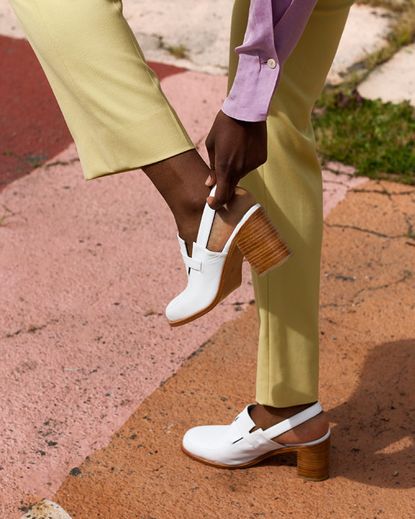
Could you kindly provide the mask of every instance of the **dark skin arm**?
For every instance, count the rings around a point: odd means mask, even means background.
[[[234,195],[235,188],[241,178],[262,164],[267,161],[267,131],[266,122],[254,122],[240,121],[227,116],[224,112],[219,111],[206,140],[206,145],[209,156],[211,172],[205,184],[211,187],[217,183],[215,197],[208,197],[207,202],[214,209],[218,209],[231,200]]]

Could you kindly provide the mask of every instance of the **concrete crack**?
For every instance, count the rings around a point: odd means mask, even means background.
[[[359,297],[360,294],[366,291],[375,291],[388,288],[395,285],[402,283],[413,277],[413,272],[411,271],[405,270],[402,277],[395,281],[388,283],[371,287],[366,287],[361,289],[356,292],[352,298],[351,303],[352,304],[354,304],[355,300]]]
[[[374,189],[366,189],[352,188],[351,187],[350,192],[361,193],[371,193],[383,195],[387,196],[391,198],[395,196],[406,196],[415,194],[415,190],[398,192],[394,193],[389,191],[385,189],[380,190]]]
[[[328,303],[322,304],[320,305],[320,309],[329,308],[335,308],[346,307],[350,305],[351,303],[352,302],[347,302],[345,303]]]
[[[0,215],[0,226],[6,225],[5,224],[7,219],[13,217],[11,216],[15,216],[17,213],[14,212],[5,205],[3,203],[2,206],[4,210],[3,214]]]
[[[413,277],[413,272],[405,270],[403,273],[402,277],[397,280],[387,283],[370,287],[365,287],[358,290],[351,298],[344,302],[340,303],[333,302],[329,303],[321,304],[319,309],[330,308],[339,308],[343,307],[354,306],[357,302],[358,297],[364,292],[375,291],[389,288],[390,287],[404,282]]]
[[[330,184],[339,185],[343,187],[347,188],[350,186],[346,183],[348,182],[339,181],[329,180],[324,180],[323,184],[326,185]]]
[[[358,226],[345,224],[331,224],[327,222],[325,222],[325,226],[332,228],[339,228],[355,230],[361,232],[372,235],[382,238],[389,239],[396,239],[405,238],[409,237],[405,234],[397,235],[389,235],[376,231],[364,228],[362,228]]]
[[[59,322],[59,320],[57,319],[52,319],[43,324],[38,325],[32,324],[27,327],[27,329],[23,329],[23,328],[18,329],[13,332],[9,332],[5,334],[4,338],[9,338],[22,334],[32,334],[45,328],[49,325],[55,323]]]
[[[401,212],[404,218],[407,225],[407,232],[406,237],[415,240],[415,231],[412,223],[408,214],[402,211],[403,212]]]
[[[60,165],[65,166],[72,164],[76,162],[79,162],[79,158],[74,158],[67,161],[60,161],[60,160],[53,162],[45,164],[44,168],[48,168]]]

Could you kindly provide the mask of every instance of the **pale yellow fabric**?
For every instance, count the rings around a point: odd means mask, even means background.
[[[260,403],[281,407],[310,402],[318,399],[318,314],[320,257],[322,230],[322,182],[310,119],[311,109],[322,88],[346,20],[351,0],[320,0],[298,45],[284,67],[279,87],[274,95],[268,120],[269,146],[267,163],[246,177],[240,184],[251,190],[263,205],[294,253],[286,264],[262,278],[253,275],[260,326],[257,371],[256,399]],[[90,179],[156,162],[195,147],[160,89],[158,81],[146,64],[133,34],[122,15],[122,3],[118,0],[10,0],[43,67],[77,146],[85,178]],[[236,0],[232,20],[231,49],[243,41],[250,0]],[[232,81],[237,63],[237,55],[231,50],[229,86]]]
[[[259,403],[277,407],[285,407],[314,401],[318,399],[319,328],[318,324],[320,263],[322,230],[322,180],[310,118],[312,108],[322,89],[337,48],[352,0],[319,0],[301,39],[285,65],[279,85],[273,97],[267,122],[268,134],[268,158],[267,163],[243,179],[240,184],[250,190],[265,208],[294,254],[285,264],[264,277],[253,276],[257,308],[260,322],[260,331],[257,364],[256,399]],[[233,13],[231,42],[229,87],[235,72],[237,59],[232,49],[242,42],[250,0],[236,0]]]
[[[158,79],[146,64],[136,39],[122,14],[122,2],[118,0],[11,0],[12,5],[39,60],[51,86],[76,144],[85,178],[89,179],[150,164],[193,148],[193,144],[161,90]]]

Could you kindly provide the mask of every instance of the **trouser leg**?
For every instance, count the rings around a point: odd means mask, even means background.
[[[147,65],[134,35],[122,14],[122,0],[11,0],[12,5],[35,52],[47,77],[77,147],[84,175],[87,180],[109,174],[136,168],[159,161],[193,148],[193,144],[161,90],[158,79]]]
[[[294,254],[285,264],[262,278],[252,273],[260,325],[257,365],[256,398],[258,403],[278,407],[286,407],[315,401],[318,397],[319,287],[322,228],[322,180],[310,118],[312,108],[323,87],[346,21],[352,0],[320,0],[317,5],[299,42],[284,67],[279,85],[273,97],[267,122],[268,134],[268,159],[266,163],[243,179],[240,184],[250,190],[264,206]],[[237,59],[232,49],[242,42],[250,0],[235,0],[231,36],[230,85],[234,76]]]

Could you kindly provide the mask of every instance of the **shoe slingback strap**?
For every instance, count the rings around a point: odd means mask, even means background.
[[[269,439],[275,438],[297,426],[303,423],[317,415],[323,410],[319,402],[316,403],[302,411],[287,419],[262,431],[262,434],[266,436]]]
[[[207,202],[206,203],[202,215],[199,227],[196,243],[202,247],[207,249],[207,245],[216,211],[209,206]],[[216,189],[217,185],[215,184],[210,192],[210,196],[214,196]]]

